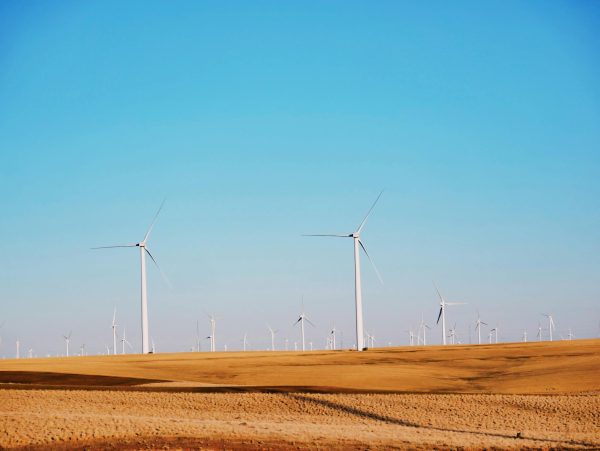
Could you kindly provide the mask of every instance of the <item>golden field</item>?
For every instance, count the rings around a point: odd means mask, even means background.
[[[530,449],[600,448],[600,340],[571,341],[470,346],[380,348],[361,353],[351,351],[190,353],[8,360],[0,361],[0,448],[52,448],[143,449],[147,448],[264,449],[350,449],[511,448]]]

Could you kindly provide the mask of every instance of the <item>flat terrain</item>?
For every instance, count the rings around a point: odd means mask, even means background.
[[[107,449],[171,448],[240,449],[341,449],[488,448],[600,448],[600,340],[577,340],[548,343],[508,344],[471,346],[382,348],[360,353],[350,351],[213,353],[199,353],[7,360],[0,361],[0,448],[90,448]]]

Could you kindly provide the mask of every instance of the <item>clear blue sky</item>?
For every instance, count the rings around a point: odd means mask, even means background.
[[[598,336],[600,316],[600,3],[592,1],[404,2],[79,2],[5,1],[0,4],[0,286],[1,355],[13,355],[16,338],[39,354],[63,352],[61,335],[73,329],[73,349],[83,342],[95,353],[109,343],[113,305],[133,344],[139,350],[139,254],[133,250],[90,251],[92,246],[140,241],[162,197],[168,198],[149,245],[172,282],[171,290],[149,266],[150,333],[160,351],[189,349],[194,343],[195,321],[200,318],[203,336],[209,334],[205,311],[217,314],[218,347],[238,348],[245,330],[254,347],[268,346],[267,322],[279,329],[278,342],[298,340],[298,331],[291,328],[304,293],[307,312],[318,327],[308,332],[316,347],[324,344],[326,331],[335,321],[349,347],[353,342],[353,266],[351,241],[303,238],[300,234],[352,232],[381,188],[387,189],[364,232],[364,240],[386,283],[382,287],[364,260],[365,325],[382,343],[407,343],[407,329],[418,324],[422,312],[433,327],[438,305],[431,281],[435,279],[449,300],[469,302],[448,312],[464,343],[480,309],[483,320],[501,327],[501,339],[516,340],[524,327],[534,337],[541,311],[553,313],[561,335],[571,326],[578,337]],[[431,341],[440,341],[439,327],[432,329]]]

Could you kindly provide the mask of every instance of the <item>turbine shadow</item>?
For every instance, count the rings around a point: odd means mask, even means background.
[[[295,399],[314,403],[320,406],[328,408],[363,418],[406,427],[426,429],[436,431],[462,433],[501,438],[512,439],[522,439],[550,443],[557,443],[581,446],[597,449],[597,444],[573,440],[548,439],[537,437],[518,435],[513,435],[498,433],[478,431],[462,429],[453,429],[419,424],[409,421],[360,409],[336,402],[311,396],[310,394],[288,393],[286,395]]]

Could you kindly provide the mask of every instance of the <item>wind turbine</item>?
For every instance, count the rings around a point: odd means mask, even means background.
[[[571,328],[569,328],[568,333],[568,340],[571,341],[574,336],[574,334],[572,332]]]
[[[152,338],[151,341],[151,353],[154,354],[156,353],[155,344],[154,340]]]
[[[211,333],[210,334],[207,338],[211,339],[210,340],[211,352],[216,352],[216,342],[215,338],[216,326],[216,321],[213,315],[206,315],[209,316]]]
[[[153,220],[142,241],[134,244],[122,245],[104,246],[92,248],[93,249],[122,248],[140,247],[141,265],[141,318],[142,340],[142,353],[145,354],[149,353],[148,311],[147,294],[146,269],[146,263],[145,259],[146,253],[151,258],[161,274],[164,280],[168,282],[168,280],[158,265],[158,263],[152,255],[147,247],[147,243],[157,218],[163,206],[165,201],[163,200]]]
[[[267,326],[270,332],[271,338],[271,351],[275,351],[275,334],[279,331],[277,330],[273,330],[267,323]]]
[[[301,327],[302,347],[302,351],[306,351],[305,342],[305,329],[304,322],[306,321],[314,327],[316,326],[307,318],[307,317],[304,312],[304,305],[302,301],[302,312],[299,317],[298,319],[293,325],[300,323]]]
[[[247,349],[247,333],[244,333],[243,340],[243,351],[245,352]]]
[[[201,348],[201,344],[199,328],[199,320],[197,320],[196,329],[196,352],[200,352]]]
[[[553,319],[552,315],[548,314],[543,314],[543,316],[545,316],[548,318],[549,322],[549,331],[550,341],[553,341],[553,335],[552,333],[555,328],[554,320]]]
[[[434,282],[434,286],[440,300],[440,309],[436,324],[439,324],[440,316],[442,319],[442,333],[443,345],[446,345],[446,332],[445,315],[445,311],[447,306],[460,305],[464,305],[467,303],[461,302],[446,302],[442,295]]]
[[[426,329],[432,329],[424,322],[423,313],[421,323],[419,327],[419,331],[418,336],[422,330],[422,332],[423,336],[422,341],[423,346],[426,346]]]
[[[482,324],[487,326],[488,324],[480,320],[479,311],[477,312],[478,318],[477,316],[476,328],[478,332],[478,343],[480,346],[481,342],[481,326]]]
[[[66,346],[66,356],[69,357],[69,348],[70,340],[72,332],[71,330],[68,335],[68,336],[63,335],[64,340],[65,338]]]
[[[538,320],[538,331],[537,335],[538,341],[542,342],[542,329],[541,324]]]
[[[492,337],[495,329],[491,329],[489,332],[489,344],[492,344]]]
[[[361,278],[360,265],[360,247],[362,249],[374,268],[375,272],[381,283],[384,283],[373,261],[369,255],[363,243],[359,237],[373,209],[384,191],[381,191],[357,229],[357,230],[349,234],[312,234],[303,236],[313,236],[332,237],[353,238],[354,246],[355,278],[355,299],[357,350],[361,352],[364,348],[364,334],[362,300]]]
[[[526,344],[527,340],[527,331],[525,328],[523,331],[523,342],[525,342]]]
[[[455,327],[456,329],[456,324],[455,322],[454,327],[450,328],[449,332],[449,338],[451,338],[451,344],[454,345],[455,343],[455,338],[456,332]]]
[[[120,341],[121,341],[122,345],[122,352],[123,356],[125,353],[125,344],[126,344],[131,348],[129,349],[133,349],[132,345],[131,344],[126,338],[126,334],[125,327],[123,331],[123,336]]]
[[[20,342],[17,338],[16,345],[16,359],[20,359]]]
[[[332,350],[336,350],[336,331],[335,324],[330,332],[331,338],[331,344]]]
[[[116,329],[118,326],[118,324],[116,324],[116,306],[114,309],[112,324],[113,340],[113,354],[116,355],[117,353],[117,348],[116,350],[117,342],[117,333]]]

